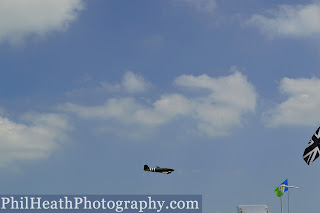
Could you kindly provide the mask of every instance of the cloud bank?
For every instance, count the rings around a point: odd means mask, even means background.
[[[124,127],[130,125],[139,126],[143,129],[148,128],[157,128],[163,125],[170,125],[171,123],[180,119],[187,119],[196,124],[196,129],[191,131],[195,131],[202,135],[206,135],[210,137],[228,135],[231,128],[242,125],[243,115],[248,112],[255,112],[257,95],[254,88],[247,80],[246,76],[239,72],[235,72],[231,75],[218,78],[214,78],[204,74],[199,76],[187,75],[182,75],[174,80],[174,84],[180,88],[184,93],[175,93],[163,94],[156,100],[147,102],[132,96],[119,97],[107,99],[103,105],[91,106],[81,105],[73,103],[66,103],[59,107],[62,111],[76,115],[81,118],[86,119],[90,119],[108,122],[116,122],[120,124]],[[193,96],[188,93],[200,91],[198,90],[205,90],[204,94]],[[144,81],[138,81],[133,88],[141,88],[137,85],[144,85]],[[126,81],[126,74],[122,82]]]
[[[23,115],[23,120],[26,122],[20,123],[12,121],[5,117],[0,116],[0,167],[7,167],[17,162],[23,162],[43,159],[48,157],[51,153],[59,147],[59,145],[65,141],[67,137],[66,133],[70,130],[68,122],[64,117],[58,114],[42,114],[31,113]]]
[[[126,71],[122,77],[122,80],[118,83],[111,83],[103,81],[98,83],[96,87],[90,88],[86,86],[69,91],[64,94],[72,99],[77,98],[83,99],[87,102],[88,99],[97,98],[101,99],[113,93],[123,94],[138,95],[146,93],[152,89],[153,85],[149,82],[144,79],[140,74],[133,73],[132,71]],[[85,76],[84,81],[82,80],[84,86],[86,82],[92,80],[90,76]]]
[[[320,35],[320,3],[315,3],[310,4],[306,5],[281,5],[276,9],[267,11],[263,14],[254,14],[249,21],[249,24],[255,26],[260,29],[261,33],[270,38],[281,37],[311,37]]]
[[[75,21],[78,15],[79,11],[83,10],[84,6],[82,0],[30,0],[26,1],[16,0],[0,0],[0,43],[5,41],[14,44],[22,42],[26,37],[33,36],[41,37],[51,32],[66,30],[71,22]]]
[[[297,125],[312,126],[319,125],[319,117],[318,117],[320,106],[320,79],[316,78],[312,78],[308,79],[304,78],[299,79],[283,78],[280,84],[280,92],[283,94],[289,96],[286,100],[276,106],[276,108],[266,113],[267,121],[268,126],[273,127],[288,125]]]
[[[151,83],[150,83],[144,79],[141,75],[134,73],[131,71],[127,71],[123,76],[121,83],[115,84],[111,84],[107,82],[102,82],[100,83],[103,89],[113,92],[125,92],[133,94],[134,93],[140,93],[145,92],[151,87]]]

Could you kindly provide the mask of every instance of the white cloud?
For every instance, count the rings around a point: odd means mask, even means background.
[[[320,106],[320,79],[316,78],[304,79],[306,78],[298,79],[283,78],[280,84],[280,92],[288,96],[288,99],[281,103],[276,106],[276,108],[266,114],[267,120],[267,125],[271,127],[275,127],[283,125],[302,125],[306,126],[310,125],[314,126],[319,124],[319,117],[318,117]]]
[[[205,74],[198,76],[187,75],[183,75],[179,77],[175,80],[175,83],[180,86],[196,89],[206,89],[211,92],[207,99],[213,103],[217,103],[224,106],[232,106],[238,110],[251,111],[255,110],[256,102],[256,94],[253,86],[247,81],[246,77],[241,73],[236,71],[233,75],[217,78],[213,78]]]
[[[134,120],[139,121],[137,122],[142,123],[145,125],[158,125],[167,123],[180,116],[185,116],[191,113],[192,107],[190,100],[179,94],[170,94],[168,95],[163,95],[159,100],[155,101],[151,107],[146,107],[137,111],[134,116]]]
[[[192,8],[200,12],[208,13],[212,13],[216,8],[216,0],[173,0],[177,3],[178,3],[180,2],[188,5]]]
[[[133,71],[128,71],[123,75],[122,82],[119,84],[111,84],[106,82],[102,82],[100,83],[102,87],[103,88],[111,92],[124,91],[128,93],[139,93],[147,91],[151,86],[151,84],[145,80],[144,79],[141,75],[131,72]]]
[[[157,127],[168,124],[180,118],[186,118],[193,121],[197,127],[196,131],[207,136],[216,136],[227,135],[232,127],[241,126],[244,113],[255,111],[257,95],[253,87],[247,80],[245,76],[239,72],[236,72],[229,76],[218,78],[214,78],[204,74],[199,76],[185,75],[180,76],[174,81],[177,86],[194,90],[205,89],[209,92],[205,95],[187,98],[184,94],[167,94],[163,95],[157,100],[150,104],[143,102],[132,97],[118,98],[108,99],[104,105],[94,106],[86,106],[70,103],[65,104],[59,107],[62,111],[73,113],[83,118],[110,121],[116,121],[124,125],[137,125],[148,128],[153,127]]]
[[[196,89],[205,89],[209,91],[209,95],[192,99],[193,105],[193,116],[198,123],[198,129],[206,134],[210,136],[221,135],[226,135],[230,129],[232,127],[241,125],[243,114],[247,112],[253,112],[256,107],[257,94],[253,86],[249,83],[244,75],[239,72],[235,72],[233,75],[217,78],[213,78],[205,74],[198,76],[185,75],[181,76],[175,80],[175,83],[180,86]]]
[[[149,83],[144,80],[142,76],[134,73],[130,71],[128,71],[124,74],[122,82],[122,86],[126,91],[130,93],[134,93],[145,92],[149,86]]]
[[[72,112],[76,114],[80,117],[87,119],[108,120],[115,120],[120,122],[124,124],[130,124],[149,125],[153,126],[165,123],[172,119],[174,117],[180,114],[186,114],[188,111],[188,102],[185,98],[180,95],[174,94],[170,94],[172,95],[162,96],[158,101],[154,102],[152,106],[148,106],[142,103],[140,103],[135,99],[131,97],[121,98],[114,98],[108,99],[106,103],[102,105],[98,106],[83,106],[71,103],[67,103],[59,107],[62,110],[68,112]]]
[[[29,36],[44,36],[50,32],[59,31],[63,31],[67,29],[69,24],[76,19],[80,10],[84,9],[83,0],[45,0],[47,1],[40,0],[0,0],[0,42],[8,41],[13,44],[19,43]]]
[[[58,148],[60,143],[63,143],[66,139],[66,133],[70,128],[67,121],[63,116],[56,114],[38,114],[32,113],[23,115],[24,123],[19,123],[12,121],[5,117],[0,116],[0,167],[7,167],[16,162],[21,162],[44,159],[48,157],[52,152]]]
[[[152,84],[144,79],[141,75],[134,73],[131,71],[127,71],[122,77],[122,79],[120,83],[114,83],[114,84],[107,82],[101,82],[100,81],[99,86],[92,87],[90,88],[86,87],[75,89],[66,93],[67,96],[71,98],[81,98],[85,99],[100,96],[98,97],[102,98],[111,93],[118,93],[137,94],[141,93],[146,92],[151,88],[152,88]],[[88,77],[88,80],[92,81],[91,77]],[[83,83],[87,83],[84,80]]]
[[[260,29],[262,33],[271,38],[284,36],[289,37],[302,37],[319,36],[320,32],[320,3],[314,3],[307,5],[284,5],[280,6],[275,10],[267,11],[264,15],[258,14],[253,15],[248,23],[254,25]]]
[[[121,121],[123,123],[132,123],[132,117],[135,112],[142,109],[144,107],[138,103],[134,98],[112,98],[107,100],[105,104],[97,106],[83,106],[71,103],[67,103],[58,107],[62,110],[68,112],[72,112],[78,115],[79,117],[87,119],[93,119],[104,120],[113,119]]]

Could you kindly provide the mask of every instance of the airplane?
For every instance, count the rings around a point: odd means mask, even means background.
[[[151,168],[147,165],[144,165],[144,171],[155,172],[163,173],[165,174],[169,174],[173,172],[174,170],[175,169],[169,168],[161,168],[157,166],[156,168]]]

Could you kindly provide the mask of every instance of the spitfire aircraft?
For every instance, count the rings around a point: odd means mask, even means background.
[[[157,166],[156,168],[151,168],[147,165],[144,165],[144,171],[155,172],[163,173],[168,174],[172,173],[174,170],[175,169],[169,168],[161,168]]]

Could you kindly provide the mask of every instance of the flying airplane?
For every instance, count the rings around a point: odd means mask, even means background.
[[[147,165],[144,165],[144,171],[155,172],[163,173],[168,174],[172,173],[174,170],[175,169],[169,168],[161,168],[157,166],[156,168],[151,168]]]

